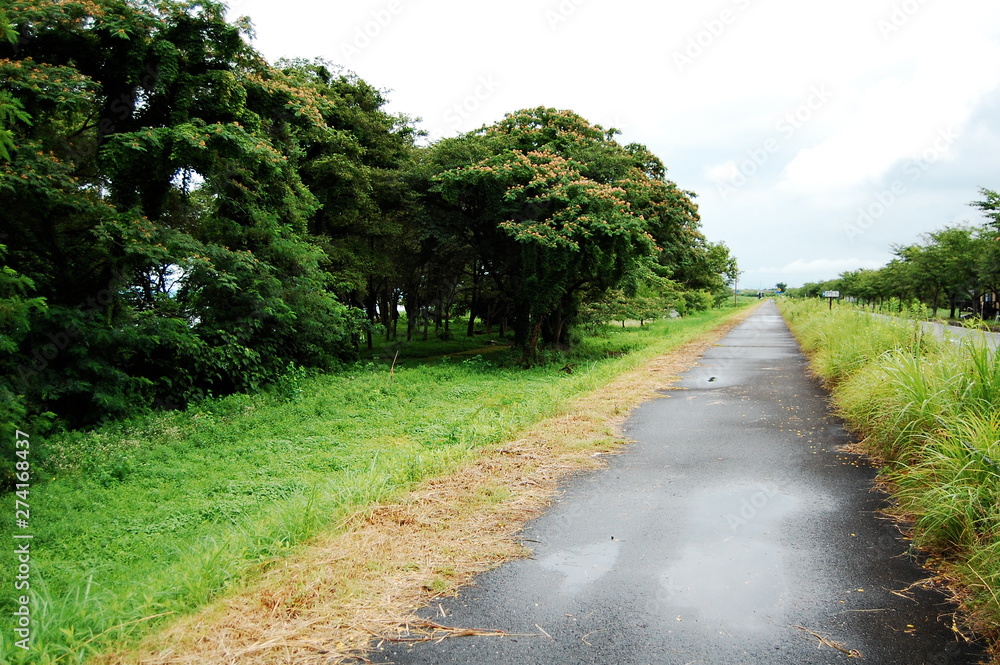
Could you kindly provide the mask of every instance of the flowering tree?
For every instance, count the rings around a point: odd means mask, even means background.
[[[454,232],[466,234],[482,257],[486,270],[512,305],[515,343],[523,349],[526,363],[534,354],[540,337],[558,345],[566,342],[566,322],[576,316],[581,303],[597,301],[627,275],[641,269],[652,272],[662,251],[661,240],[681,245],[696,234],[697,217],[689,197],[663,178],[662,163],[640,146],[623,147],[613,140],[614,132],[592,125],[573,112],[539,108],[510,114],[495,125],[458,139],[480,145],[487,155],[472,165],[448,169],[435,176],[435,190],[447,205],[464,214],[452,218]]]

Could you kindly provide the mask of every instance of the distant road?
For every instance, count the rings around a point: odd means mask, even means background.
[[[924,329],[927,330],[940,337],[949,336],[954,339],[961,339],[978,336],[985,340],[994,347],[1000,346],[1000,333],[988,332],[936,323],[924,322]]]
[[[924,330],[940,338],[949,338],[956,340],[979,337],[983,339],[988,343],[995,348],[1000,346],[1000,333],[996,333],[930,322],[923,322],[923,328]],[[886,320],[898,322],[905,324],[910,324],[913,320],[897,317],[895,317],[872,313],[872,315]]]
[[[983,652],[955,638],[945,597],[918,584],[929,575],[907,557],[908,545],[887,520],[878,518],[886,498],[872,491],[873,470],[860,458],[840,451],[850,439],[841,422],[829,414],[827,395],[807,373],[806,361],[773,303],[766,303],[700,360],[668,397],[643,404],[628,421],[627,434],[635,441],[604,470],[575,478],[549,512],[530,524],[521,535],[535,554],[484,574],[457,598],[440,600],[420,613],[430,621],[453,628],[505,631],[506,637],[471,636],[426,643],[384,643],[368,656],[376,663],[552,665],[596,664],[637,665],[792,665],[860,662],[875,665],[972,665]]]

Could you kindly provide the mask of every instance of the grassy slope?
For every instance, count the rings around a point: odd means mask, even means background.
[[[996,642],[1000,637],[1000,389],[1000,356],[980,340],[972,337],[960,343],[934,339],[920,332],[919,324],[880,319],[842,307],[828,313],[825,306],[799,302],[783,304],[783,312],[812,359],[813,369],[831,385],[838,409],[862,437],[864,446],[885,464],[881,473],[897,504],[898,515],[913,526],[914,545],[933,556],[946,576],[958,582],[962,599],[976,628]]]
[[[381,500],[454,467],[484,445],[502,441],[556,411],[574,397],[593,389],[639,363],[714,327],[726,311],[660,323],[641,329],[612,329],[584,341],[574,357],[553,357],[551,363],[528,371],[496,365],[503,353],[400,367],[391,376],[385,363],[368,363],[337,374],[291,380],[267,394],[210,400],[185,412],[158,415],[34,445],[33,455],[53,471],[51,479],[32,486],[32,610],[33,650],[27,655],[11,645],[9,624],[0,632],[0,660],[15,662],[78,662],[113,643],[121,644],[157,625],[160,615],[186,613],[265,570],[311,536],[331,529],[360,506]],[[1,588],[13,589],[12,566],[4,565],[0,574]],[[3,622],[11,616],[12,598],[4,593]],[[558,371],[567,362],[577,363],[572,374]],[[3,514],[4,529],[12,528],[12,514]]]

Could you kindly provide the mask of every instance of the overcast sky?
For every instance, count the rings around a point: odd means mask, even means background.
[[[389,110],[419,117],[433,140],[496,122],[507,112],[541,105],[573,110],[592,122],[621,129],[620,142],[642,142],[663,159],[673,182],[697,193],[705,235],[728,244],[744,272],[740,287],[765,289],[781,281],[793,286],[836,277],[841,271],[881,266],[891,258],[891,244],[916,242],[921,234],[955,223],[983,221],[969,205],[981,187],[1000,190],[1000,2],[993,0],[842,0],[836,3],[793,0],[642,1],[638,0],[362,0],[322,2],[311,0],[232,0],[231,16],[250,15],[256,29],[255,45],[272,61],[282,57],[319,57],[343,65],[388,94]]]

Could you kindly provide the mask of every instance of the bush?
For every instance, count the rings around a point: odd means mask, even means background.
[[[685,294],[684,298],[688,311],[694,312],[707,311],[715,306],[715,299],[709,291],[701,290],[697,291],[690,291]]]

